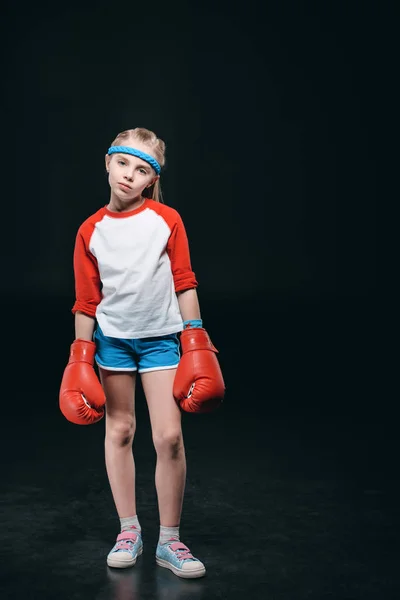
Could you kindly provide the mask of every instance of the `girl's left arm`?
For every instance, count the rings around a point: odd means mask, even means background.
[[[177,293],[177,297],[182,318],[183,322],[190,320],[196,320],[201,319],[200,309],[197,292],[195,288],[193,288],[178,292]]]

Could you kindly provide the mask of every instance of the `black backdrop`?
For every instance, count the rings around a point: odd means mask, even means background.
[[[2,576],[9,591],[25,588],[20,597],[39,597],[48,584],[70,599],[93,566],[90,597],[104,584],[102,557],[114,526],[101,449],[104,424],[80,429],[65,421],[58,408],[58,391],[74,333],[71,309],[74,299],[72,256],[76,231],[83,220],[108,202],[109,194],[103,155],[119,130],[141,126],[154,130],[167,144],[167,165],[161,179],[165,202],[179,210],[187,229],[204,324],[218,350],[227,390],[224,404],[216,414],[186,419],[191,464],[187,524],[211,514],[202,545],[210,550],[210,585],[237,586],[237,598],[251,583],[266,593],[328,597],[383,597],[396,578],[395,554],[398,536],[398,443],[395,388],[387,391],[382,358],[387,348],[378,335],[391,300],[377,284],[376,201],[393,201],[393,190],[386,195],[380,174],[392,129],[391,98],[383,84],[396,82],[397,68],[389,68],[394,55],[390,3],[369,1],[303,2],[215,2],[98,2],[4,4],[0,20],[2,56],[2,195],[0,300],[3,386],[0,434],[4,491]],[[75,560],[74,545],[92,521],[101,545],[89,562]],[[145,430],[145,402],[137,402],[140,460],[152,460],[150,432]],[[230,558],[238,530],[229,519],[241,524],[244,563]],[[147,502],[152,474],[146,467],[140,470],[139,492]],[[211,472],[214,488],[197,488],[196,477],[208,484]],[[148,513],[149,540],[157,524]],[[31,553],[21,568],[21,547]],[[209,527],[220,536],[215,549]],[[315,520],[315,506],[322,506],[321,520]],[[51,562],[43,543],[53,548]]]
[[[370,2],[305,3],[300,2],[246,3],[76,3],[4,7],[2,23],[3,206],[1,291],[4,319],[12,346],[25,362],[25,382],[33,374],[32,351],[45,339],[47,360],[52,362],[41,382],[48,391],[45,407],[54,397],[73,333],[71,309],[74,297],[72,265],[73,244],[79,223],[108,201],[109,190],[104,172],[104,153],[117,132],[136,126],[149,127],[167,142],[167,165],[161,182],[166,202],[180,211],[187,229],[205,326],[219,349],[231,405],[241,409],[250,397],[253,411],[339,414],[376,420],[376,308],[376,250],[375,209],[379,152],[375,144],[379,123],[378,52],[385,33],[383,24],[390,16]],[[19,373],[22,364],[9,366]]]

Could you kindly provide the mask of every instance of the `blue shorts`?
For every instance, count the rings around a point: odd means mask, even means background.
[[[96,344],[96,352],[95,359],[98,366],[106,370],[115,371],[122,371],[143,373],[157,370],[172,369],[177,368],[180,358],[180,346],[178,337],[176,333],[157,337],[133,339],[115,338],[104,335],[98,324],[93,337]]]

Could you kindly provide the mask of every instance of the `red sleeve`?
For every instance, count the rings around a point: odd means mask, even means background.
[[[192,270],[189,249],[189,245],[185,228],[182,220],[178,213],[175,212],[175,219],[170,224],[171,232],[167,247],[167,251],[170,259],[175,288],[175,292],[183,291],[187,289],[195,288],[199,285],[196,279],[195,274]]]
[[[74,314],[78,311],[82,312],[92,317],[95,317],[96,309],[102,298],[100,278],[96,259],[90,251],[88,247],[92,229],[89,232],[89,227],[81,226],[76,237],[73,260],[75,283],[75,291],[76,299],[71,312]]]

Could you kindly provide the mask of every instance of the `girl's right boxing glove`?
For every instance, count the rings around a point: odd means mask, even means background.
[[[94,342],[81,339],[77,339],[71,344],[69,361],[64,371],[60,388],[59,397],[59,402],[60,410],[67,420],[75,424],[82,425],[87,425],[95,423],[103,418],[104,414],[104,407],[106,400],[104,391],[96,374],[94,368],[94,359],[96,347]]]

